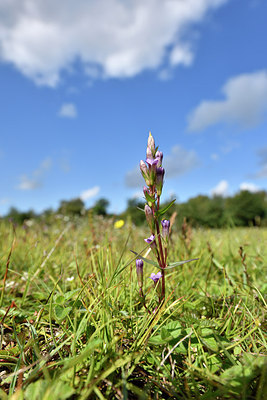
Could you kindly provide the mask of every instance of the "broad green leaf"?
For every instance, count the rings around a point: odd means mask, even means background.
[[[56,319],[61,320],[62,320],[69,314],[72,309],[72,307],[67,307],[65,308],[60,305],[56,305],[54,309]]]

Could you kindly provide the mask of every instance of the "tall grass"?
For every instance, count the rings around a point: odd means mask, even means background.
[[[264,313],[266,305],[266,248],[267,230],[258,228],[219,230],[198,230],[184,236],[176,226],[171,237],[169,261],[196,258],[200,260],[168,271],[168,284],[165,302],[158,313],[149,315],[140,302],[133,254],[129,250],[141,251],[144,246],[144,230],[135,228],[129,221],[120,229],[115,229],[111,220],[89,218],[70,223],[58,218],[50,227],[42,223],[14,229],[3,221],[0,226],[1,297],[0,324],[0,371],[2,399],[153,399],[266,399],[266,338],[264,330]],[[152,310],[158,299],[155,290],[148,278],[154,267],[146,263],[144,267],[146,303]]]

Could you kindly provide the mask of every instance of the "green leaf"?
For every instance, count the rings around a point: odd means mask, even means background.
[[[179,266],[189,262],[198,260],[200,258],[195,258],[197,259],[183,260],[185,261],[174,262],[169,264],[168,267],[165,268],[165,270],[173,268],[177,266]]]
[[[156,262],[141,256],[141,255],[132,250],[129,250],[133,253],[139,258],[148,263],[160,269],[162,269]]]
[[[65,308],[60,305],[56,305],[54,309],[56,319],[61,320],[62,320],[69,314],[72,309],[72,307],[67,307]]]
[[[74,393],[74,389],[67,384],[58,380],[52,383],[48,381],[40,380],[29,385],[26,390],[25,397],[26,400],[39,400],[40,398],[45,399],[55,399],[62,400],[69,399]]]
[[[158,217],[162,215],[173,205],[176,200],[177,199],[175,199],[171,201],[168,205],[157,211],[156,216],[157,214],[157,218]]]
[[[151,196],[146,192],[145,194],[145,198],[147,201],[148,202],[155,203],[156,199],[156,198]]]

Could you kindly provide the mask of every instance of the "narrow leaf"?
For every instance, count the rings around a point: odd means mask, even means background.
[[[133,253],[139,258],[148,263],[160,269],[162,269],[156,262],[141,256],[141,255],[132,250],[129,250]]]
[[[174,262],[169,264],[168,267],[165,268],[165,270],[177,267],[178,266],[182,265],[189,262],[198,260],[200,258],[195,258],[197,259],[183,260],[185,261]]]
[[[158,209],[157,215],[158,217],[162,215],[173,205],[176,200],[175,198],[174,200],[173,200],[166,206],[159,210]]]

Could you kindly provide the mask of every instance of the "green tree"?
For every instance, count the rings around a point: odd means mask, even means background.
[[[144,201],[142,201],[135,199],[129,199],[127,203],[127,208],[124,214],[124,217],[130,217],[135,225],[138,226],[142,225],[144,223],[145,219],[145,214],[142,210],[144,209]]]
[[[93,212],[96,216],[97,215],[107,216],[107,209],[109,205],[109,201],[107,199],[103,198],[100,198],[95,204],[93,208]]]
[[[65,215],[71,216],[78,215],[82,215],[84,211],[84,203],[80,198],[76,198],[68,201],[64,201],[66,200],[61,201],[60,205],[58,209],[58,213]]]
[[[238,193],[233,197],[227,199],[226,204],[226,212],[227,218],[231,220],[236,226],[241,226],[256,225],[260,223],[258,222],[267,218],[267,195],[264,191],[253,193],[245,190]]]
[[[7,215],[6,214],[6,218],[17,224],[23,224],[25,220],[28,220],[36,217],[36,215],[34,211],[32,210],[22,212],[17,210],[15,207],[11,207]]]

